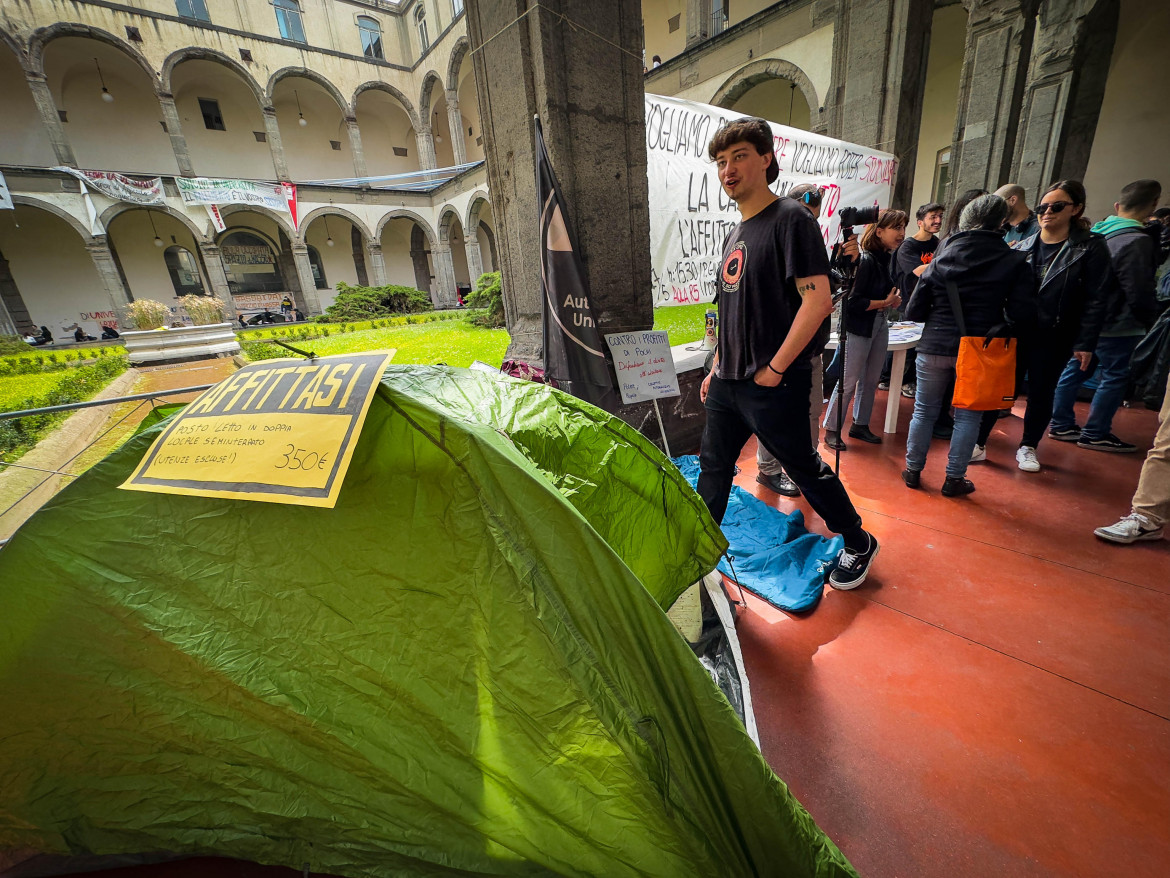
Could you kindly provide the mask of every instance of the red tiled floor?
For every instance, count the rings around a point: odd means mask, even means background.
[[[1095,539],[1091,530],[1126,513],[1144,455],[1110,455],[1045,440],[1039,452],[1045,471],[1035,476],[1016,470],[1014,454],[1021,420],[1001,420],[989,444],[990,463],[973,465],[967,474],[979,488],[970,498],[947,499],[939,494],[948,443],[935,441],[919,492],[900,483],[911,402],[903,400],[900,432],[876,447],[853,441],[842,455],[842,478],[882,548],[871,579],[855,593],[829,592],[816,610],[799,618],[752,598],[739,623],[765,757],[865,876],[1165,875],[1170,866],[1170,542],[1118,547]],[[748,444],[737,482],[779,509],[802,508],[814,531],[824,526],[802,501],[785,501],[755,484],[754,444]],[[1155,412],[1123,409],[1115,420],[1115,432],[1147,449],[1156,425]]]

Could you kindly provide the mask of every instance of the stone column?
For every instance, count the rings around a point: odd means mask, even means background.
[[[375,286],[384,286],[388,283],[387,279],[384,256],[381,243],[376,242],[369,242],[366,246],[367,259],[371,284]]]
[[[412,261],[417,289],[424,291],[431,295],[433,301],[435,297],[432,285],[426,240],[421,228],[416,225],[412,228],[410,257]]]
[[[163,118],[181,176],[195,176],[188,146],[182,131],[181,120],[173,96],[167,93],[159,92],[158,98]]]
[[[291,251],[296,269],[298,280],[301,288],[302,310],[308,317],[320,315],[323,311],[318,294],[306,244],[291,244]]]
[[[262,112],[267,140],[270,150],[277,179],[281,181],[290,181],[279,128],[274,107],[263,107]]]
[[[1041,10],[1033,45],[1010,181],[1026,187],[1028,204],[1035,204],[1049,184],[1060,179],[1084,179],[1100,111],[1117,31],[1119,5],[1095,0],[1070,0],[1066,3],[1046,3]],[[1113,201],[1112,193],[1104,200]]]
[[[225,319],[234,323],[236,318],[236,311],[230,289],[219,246],[213,243],[199,241],[198,246],[211,289],[211,293],[225,303]]]
[[[364,154],[360,130],[355,117],[346,117],[345,122],[351,149],[355,173],[356,177],[365,177],[367,173],[367,166]]]
[[[119,315],[119,320],[124,321],[126,317],[126,309],[132,298],[119,270],[113,253],[106,235],[96,235],[85,246],[90,255],[111,304],[111,308]]]
[[[484,273],[482,255],[480,245],[477,237],[472,234],[468,234],[464,240],[467,263],[471,282],[473,289],[480,276]]]
[[[420,166],[421,170],[433,169],[438,166],[432,131],[429,126],[420,126],[416,131],[416,140]]]
[[[455,268],[451,248],[448,242],[440,241],[434,248],[431,254],[437,276],[437,290],[432,292],[432,300],[435,308],[452,308],[457,306],[458,300],[456,286]]]
[[[57,163],[77,168],[77,163],[46,79],[44,75],[26,71],[27,83],[53,148]]]
[[[1026,73],[1034,35],[1034,16],[1039,0],[963,0],[969,16],[963,69],[961,73],[949,186],[946,199],[973,187],[994,190],[1007,181],[1014,153]]]
[[[650,269],[648,195],[640,5],[612,0],[576,4],[565,0],[519,0],[511,5],[496,0],[469,0],[467,18],[486,153],[489,185],[500,248],[505,308],[511,340],[509,355],[531,362],[541,362],[542,324],[538,214],[535,185],[534,113],[542,119],[547,148],[565,200],[568,225],[574,232],[600,333],[650,329],[653,323]]]
[[[456,90],[449,89],[446,93],[446,100],[449,126],[452,142],[454,161],[456,165],[467,163],[467,157],[465,137],[462,132],[463,123],[458,101],[458,94]]]

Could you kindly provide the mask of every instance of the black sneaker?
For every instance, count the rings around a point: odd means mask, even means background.
[[[969,494],[975,492],[975,485],[969,480],[965,478],[959,478],[947,477],[941,489],[942,495],[948,497],[955,497]]]
[[[776,475],[757,473],[756,479],[757,483],[780,495],[793,498],[801,496],[801,491],[786,473],[782,471]]]
[[[1077,447],[1107,452],[1118,453],[1132,453],[1138,450],[1136,445],[1122,441],[1112,433],[1098,439],[1093,439],[1082,436],[1077,443]]]
[[[921,472],[907,469],[900,474],[907,487],[914,489],[919,488],[921,483]]]
[[[1053,427],[1048,434],[1051,439],[1068,442],[1077,442],[1082,436],[1081,430],[1078,426],[1074,425],[1071,427],[1060,427],[1062,428]]]
[[[847,446],[845,442],[840,438],[840,434],[835,431],[826,430],[825,437],[823,441],[828,448],[835,450],[846,450]]]
[[[850,428],[848,434],[850,438],[855,438],[870,444],[881,444],[882,439],[870,430],[867,425],[855,425]]]
[[[866,550],[859,553],[851,551],[847,548],[842,548],[838,554],[837,565],[830,574],[829,581],[830,586],[838,590],[851,590],[861,585],[866,578],[872,562],[879,550],[879,542],[870,534],[866,533],[869,543]]]

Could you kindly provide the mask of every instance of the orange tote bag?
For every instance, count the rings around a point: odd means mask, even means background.
[[[956,379],[952,405],[957,408],[976,411],[1011,409],[1015,396],[1015,383],[1017,344],[1015,339],[994,337],[1002,327],[996,327],[986,337],[968,336],[958,296],[957,288],[953,281],[947,281],[948,295],[961,335],[956,365]]]

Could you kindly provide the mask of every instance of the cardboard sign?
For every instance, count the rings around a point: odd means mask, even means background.
[[[392,353],[383,352],[322,358],[311,361],[276,360],[251,364],[204,393],[182,411],[153,444],[122,489],[328,507],[334,507],[372,397]]]
[[[668,340],[668,334],[664,331],[642,331],[606,335],[606,342],[612,354],[623,403],[628,404],[681,395]]]

